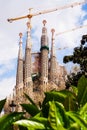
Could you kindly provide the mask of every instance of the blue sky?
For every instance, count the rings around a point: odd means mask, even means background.
[[[12,17],[12,18],[28,14],[29,10],[28,9],[32,7],[33,8],[32,13],[34,13],[43,10],[48,10],[48,9],[60,7],[65,6],[72,3],[85,1],[83,0],[43,0],[45,1],[37,0],[16,0],[14,1],[10,0],[8,1],[4,0],[0,0],[0,99],[2,99],[9,95],[12,91],[16,83],[16,74],[17,60],[19,40],[19,33],[22,32],[23,34],[23,48],[25,47],[26,41],[26,34],[27,28],[26,23],[28,19],[19,20],[12,23],[7,23],[7,19]],[[33,17],[32,20],[32,34],[31,32],[32,40],[32,51],[39,51],[40,47],[40,38],[43,24],[42,23],[43,19],[47,19],[47,25],[49,40],[49,46],[51,46],[51,31],[50,31],[53,27],[55,30],[55,34],[78,26],[87,24],[87,4],[83,4],[85,5],[77,6],[73,8],[66,9],[51,13]],[[56,50],[56,54],[57,60],[60,64],[63,64],[62,60],[64,55],[68,55],[73,53],[73,48],[80,45],[81,36],[85,34],[87,34],[87,28],[85,27],[86,28],[79,29],[73,32],[68,33],[57,36],[55,36],[55,45],[56,49],[59,48],[69,47],[64,50]],[[64,66],[68,67],[66,68],[71,68],[71,64],[68,64]]]

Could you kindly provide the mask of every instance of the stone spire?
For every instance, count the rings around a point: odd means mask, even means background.
[[[17,69],[16,82],[16,86],[22,86],[23,88],[23,61],[22,48],[22,33],[19,33],[20,38],[19,45],[18,59]]]
[[[32,82],[31,72],[32,73],[31,63],[32,65],[31,60],[31,45],[32,47],[31,40],[31,26],[29,22],[27,22],[27,37],[26,44],[25,57],[25,72],[24,76],[25,74],[24,81],[25,87],[31,86],[30,85]]]
[[[55,30],[53,29],[51,30],[52,34],[51,43],[52,43],[51,47],[51,51],[50,62],[50,77],[51,81],[56,82],[57,76],[57,62],[55,52],[55,46],[54,39],[55,41],[54,36],[54,34]]]
[[[17,109],[19,111],[21,111],[21,109],[19,109],[19,105],[17,104],[21,104],[22,103],[23,91],[23,61],[22,48],[22,33],[19,33],[20,38],[19,45],[18,59],[17,70],[16,81],[15,94],[18,96],[16,98],[12,97],[14,98],[13,101],[14,99],[17,105]]]
[[[43,25],[44,25],[42,29],[41,43],[41,83],[43,84],[47,84],[48,82],[48,54],[49,50],[48,43],[47,28],[45,27],[46,23],[46,20],[43,20]]]
[[[54,41],[55,39],[54,38],[54,34],[55,30],[53,29],[51,29],[52,34],[51,43],[52,41],[51,52],[51,57],[55,57],[55,45]]]

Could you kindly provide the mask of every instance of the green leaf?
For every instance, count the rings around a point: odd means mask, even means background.
[[[49,107],[47,103],[50,101],[54,100],[55,101],[59,101],[57,102],[63,103],[64,107],[65,105],[66,110],[70,110],[68,109],[70,108],[68,104],[69,102],[69,96],[71,99],[71,96],[74,101],[75,97],[73,93],[68,90],[62,90],[60,91],[56,91],[46,92],[45,94],[45,98],[42,105],[42,112],[45,117],[49,117],[48,116]],[[70,101],[70,103],[71,103],[71,102]],[[74,106],[74,105],[73,104],[73,106]]]
[[[64,103],[65,99],[69,96],[73,96],[74,97],[72,92],[71,92],[67,90],[62,90],[60,91],[56,91],[46,92],[45,94],[45,98],[42,105],[43,106],[48,102],[53,100],[56,101],[63,103]]]
[[[87,130],[87,121],[86,123],[84,119],[82,119],[82,118],[78,113],[70,112],[65,113],[75,122],[81,126],[84,130]]]
[[[76,123],[72,123],[74,124],[71,124],[70,128],[67,130],[81,130],[81,127]]]
[[[47,118],[41,117],[34,117],[29,120],[36,121],[42,123],[47,124]]]
[[[80,112],[78,112],[82,115],[85,113],[87,113],[87,102],[81,109],[80,107]]]
[[[32,116],[34,116],[40,112],[38,108],[35,106],[31,104],[21,104],[21,106],[22,106],[25,111],[26,109],[26,113],[27,112]]]
[[[74,100],[72,96],[70,96],[66,98],[64,103],[63,103],[66,111],[77,111],[78,109],[78,104],[75,98]]]
[[[77,96],[78,95],[78,91],[77,87],[73,86],[71,86],[71,91],[73,91],[73,93]]]
[[[31,121],[35,121],[39,123],[42,123],[45,127],[47,130],[51,130],[51,128],[49,124],[48,119],[43,117],[35,117],[30,119]]]
[[[4,107],[6,100],[7,99],[4,99],[0,101],[0,114],[1,112]]]
[[[61,127],[66,126],[67,128],[67,123],[69,126],[68,122],[67,117],[66,117],[63,105],[57,102],[53,101],[51,102],[49,102],[49,107],[50,105],[49,110],[48,120],[50,124],[50,126],[54,129],[52,130],[56,130],[59,129],[60,125]]]
[[[87,122],[87,102],[82,108],[81,106],[79,113],[83,119]]]
[[[37,129],[43,129],[41,130],[45,129],[45,127],[43,123],[39,123],[35,121],[27,120],[20,120],[16,122],[13,124],[23,126],[28,128],[28,130]]]
[[[68,130],[66,129],[62,126],[57,126],[59,127],[55,130]]]
[[[25,97],[35,106],[37,107],[37,106],[34,102],[30,97],[31,96],[29,96],[25,93],[24,92]]]
[[[34,116],[35,117],[40,117],[41,115],[41,110],[39,113]]]
[[[82,76],[79,81],[78,84],[77,88],[78,86],[78,101],[80,105],[81,103],[82,107],[87,101],[87,78],[84,77],[86,76]]]
[[[44,124],[44,125],[46,128],[49,127],[49,123],[47,118],[41,117],[36,117],[29,119],[32,121],[36,121],[36,122]]]
[[[23,113],[19,113],[15,112],[10,114],[5,115],[0,118],[0,130],[13,130],[12,123],[22,118],[23,118]]]

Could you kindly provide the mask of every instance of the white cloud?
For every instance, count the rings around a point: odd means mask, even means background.
[[[6,98],[8,96],[10,95],[8,94],[11,94],[14,87],[15,81],[15,77],[10,77],[12,78],[5,78],[1,81],[0,82],[0,100]]]
[[[6,60],[2,62],[4,63],[2,65],[1,63],[0,72],[0,78],[2,78],[2,76],[6,73],[12,73],[12,71],[14,71],[14,68],[16,72],[16,70],[15,66],[16,66],[14,62],[13,61],[15,60],[7,60],[9,61]]]

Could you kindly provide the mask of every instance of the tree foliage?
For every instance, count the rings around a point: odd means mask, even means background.
[[[82,38],[81,43],[79,47],[75,47],[73,53],[73,55],[65,56],[63,60],[64,63],[67,63],[71,61],[71,62],[76,63],[80,65],[80,71],[76,74],[72,73],[68,76],[68,80],[66,84],[68,88],[71,84],[73,85],[77,85],[78,79],[83,75],[85,75],[87,78],[87,35],[83,35]]]

